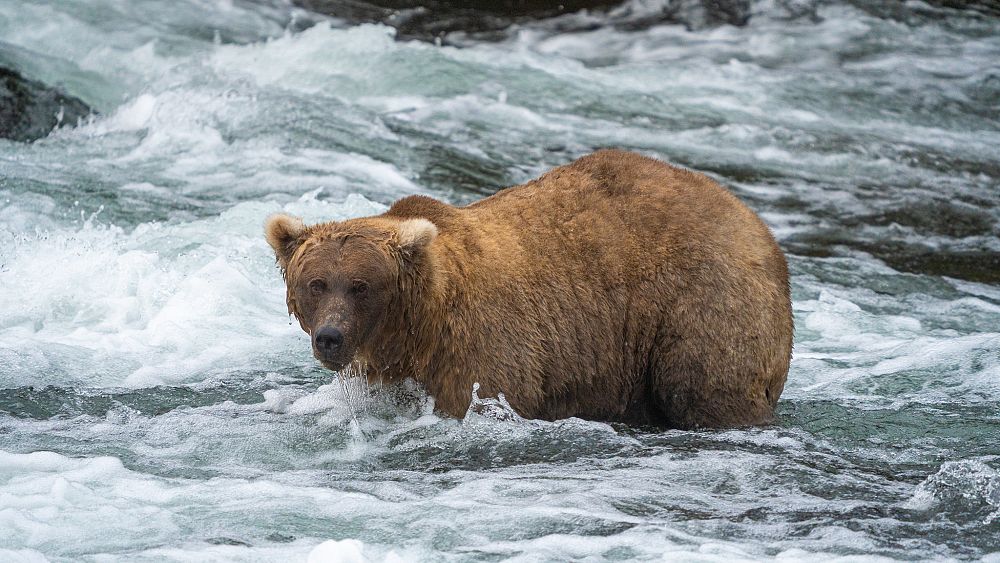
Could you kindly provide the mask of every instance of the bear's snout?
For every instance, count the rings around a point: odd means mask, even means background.
[[[341,330],[335,327],[327,325],[321,328],[315,333],[314,340],[314,347],[321,359],[326,360],[331,360],[338,356],[344,341],[344,336]]]

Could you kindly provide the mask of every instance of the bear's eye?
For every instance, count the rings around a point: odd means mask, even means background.
[[[352,281],[351,288],[352,293],[356,295],[364,295],[368,290],[368,284],[365,280],[356,279]]]
[[[326,291],[327,287],[326,283],[323,280],[317,279],[312,281],[308,284],[308,288],[311,293],[315,295],[319,295]]]

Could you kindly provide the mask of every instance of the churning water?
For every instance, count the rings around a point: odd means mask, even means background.
[[[747,26],[642,25],[664,2],[633,0],[609,14],[576,14],[516,26],[490,42],[467,34],[441,44],[395,40],[391,27],[351,24],[305,12],[278,1],[0,1],[0,59],[89,103],[97,114],[32,144],[0,141],[0,560],[289,560],[313,554],[374,560],[753,559],[821,560],[842,557],[998,559],[1000,539],[1000,19],[920,3],[756,2]],[[376,213],[400,196],[421,192],[461,204],[606,145],[633,149],[710,173],[763,215],[790,256],[796,325],[795,356],[775,427],[686,433],[568,420],[549,423],[517,419],[497,404],[481,404],[463,420],[441,418],[418,388],[383,389],[353,410],[340,384],[311,358],[307,338],[286,316],[282,282],[261,232],[264,217],[281,209],[317,222]]]

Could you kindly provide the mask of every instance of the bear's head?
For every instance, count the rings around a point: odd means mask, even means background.
[[[267,240],[273,249],[286,281],[288,311],[295,316],[303,330],[311,336],[314,356],[326,367],[335,371],[343,369],[361,353],[368,353],[379,344],[373,341],[400,323],[412,294],[418,270],[428,258],[430,245],[437,235],[437,227],[427,219],[413,218],[372,217],[306,226],[300,219],[283,213],[269,217],[264,228]]]

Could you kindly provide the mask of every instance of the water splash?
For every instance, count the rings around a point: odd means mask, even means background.
[[[938,472],[929,477],[917,487],[912,497],[902,505],[906,508],[923,511],[933,511],[951,518],[965,521],[982,518],[983,524],[989,525],[1000,519],[1000,473],[982,460],[945,461]]]
[[[353,445],[358,445],[368,440],[368,436],[364,430],[358,417],[359,413],[366,417],[371,416],[370,404],[373,394],[377,394],[381,391],[382,385],[380,381],[373,386],[369,381],[367,364],[356,360],[336,374],[340,387],[351,413],[350,419],[348,423]]]
[[[482,419],[498,422],[513,423],[525,423],[525,419],[519,415],[507,401],[503,393],[498,393],[496,398],[480,398],[478,394],[481,385],[476,381],[472,388],[470,403],[463,420],[463,425],[474,424]]]

